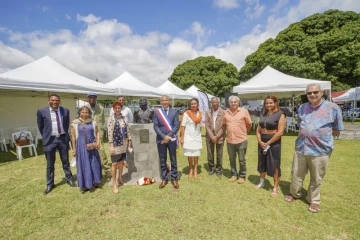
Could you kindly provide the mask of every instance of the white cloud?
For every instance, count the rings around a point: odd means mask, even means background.
[[[185,35],[191,35],[195,36],[196,40],[196,48],[199,49],[203,47],[206,43],[209,36],[215,32],[215,31],[211,29],[206,29],[205,26],[204,28],[200,22],[196,21],[197,22],[193,22],[190,29],[185,31]]]
[[[185,61],[188,60],[196,58],[198,56],[191,43],[182,39],[176,38],[167,46],[166,54],[167,52],[167,58],[176,65]]]
[[[65,15],[65,19],[67,20],[71,20],[71,19],[70,15],[66,14]]]
[[[213,6],[217,8],[229,9],[238,8],[240,6],[238,2],[238,0],[214,0],[213,2]]]
[[[31,62],[35,59],[23,52],[5,45],[0,40],[0,56],[1,54],[0,61],[0,73],[16,68]]]
[[[42,11],[45,12],[49,10],[49,7],[45,6],[42,6]]]
[[[248,6],[245,11],[246,16],[251,19],[255,19],[260,18],[265,9],[265,5],[261,5],[259,2],[259,0],[246,0],[246,1],[248,4]]]
[[[118,20],[115,19],[111,20],[105,20],[98,22],[94,22],[88,25],[85,31],[82,31],[80,34],[86,38],[91,39],[101,38],[106,37],[104,38],[113,37],[117,37],[131,34],[131,28],[126,24],[117,22],[117,21]]]
[[[270,12],[277,13],[288,4],[289,0],[278,0],[278,2],[269,10],[272,11]]]
[[[101,19],[101,17],[96,17],[95,15],[91,14],[90,14],[87,16],[82,16],[79,14],[77,14],[77,21],[82,21],[88,24],[95,23],[99,22]]]

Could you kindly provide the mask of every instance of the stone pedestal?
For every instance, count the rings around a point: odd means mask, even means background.
[[[124,168],[123,177],[124,181],[128,184],[135,184],[138,179],[142,177],[156,177],[157,181],[161,180],[160,173],[160,168],[159,157],[157,149],[156,138],[156,134],[153,128],[153,124],[130,124],[130,128],[132,143],[133,152],[128,154],[128,169]]]

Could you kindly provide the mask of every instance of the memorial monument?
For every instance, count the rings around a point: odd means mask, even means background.
[[[128,170],[124,169],[123,179],[129,184],[135,184],[138,179],[142,177],[156,177],[157,181],[161,180],[160,175],[160,165],[158,151],[157,152],[156,135],[153,125],[153,119],[154,111],[148,108],[148,103],[146,99],[142,98],[139,102],[140,109],[134,112],[134,124],[130,124],[130,129],[132,140],[132,147],[133,151],[130,153],[128,153]]]
[[[148,104],[147,99],[143,98],[139,100],[139,105],[140,109],[134,112],[134,123],[138,123],[143,124],[153,123],[153,120],[154,112],[152,109],[148,108]]]

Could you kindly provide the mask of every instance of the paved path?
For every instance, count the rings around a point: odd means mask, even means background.
[[[338,139],[349,140],[360,140],[360,125],[358,124],[344,123],[344,129],[345,130],[341,131],[339,138],[338,136]]]

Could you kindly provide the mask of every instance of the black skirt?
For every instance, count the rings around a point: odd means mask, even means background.
[[[261,173],[266,172],[268,176],[269,176],[273,177],[275,172],[276,167],[278,170],[278,175],[280,178],[281,174],[281,170],[280,166],[281,160],[281,138],[275,142],[270,144],[270,149],[264,154],[262,149],[258,143],[258,169],[259,173]],[[263,142],[267,142],[275,135],[273,134],[261,134],[261,141]]]
[[[121,161],[126,159],[126,153],[120,153],[122,154],[112,155],[111,154],[111,159],[112,163],[120,162]]]

